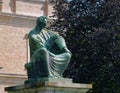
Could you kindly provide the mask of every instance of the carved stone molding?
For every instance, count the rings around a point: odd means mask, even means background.
[[[15,1],[20,1],[32,3],[46,3],[46,0],[17,0]],[[55,3],[50,3],[50,1],[48,0],[48,4],[50,5],[53,5]]]
[[[32,28],[34,27],[35,23],[35,21],[37,17],[29,16],[20,15],[7,13],[1,13],[0,18],[0,25],[5,25],[19,27]]]
[[[45,3],[45,0],[17,0],[15,1],[20,1],[32,3]]]
[[[21,27],[29,28],[33,28],[34,27],[36,23],[35,24],[37,17],[33,16],[28,16],[15,14],[5,13],[1,13],[0,18],[0,25],[7,25]],[[48,18],[48,25],[49,23],[49,22],[53,21],[51,20],[53,19]]]
[[[18,78],[23,79],[27,79],[27,75],[21,74],[16,74],[4,73],[0,73],[0,78]]]

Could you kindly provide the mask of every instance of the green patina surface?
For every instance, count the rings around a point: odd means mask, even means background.
[[[53,32],[46,29],[44,29],[47,23],[47,18],[44,16],[40,16],[42,17],[37,18],[36,23],[36,27],[32,30],[30,32],[28,36],[29,40],[30,52],[30,57],[31,59],[29,63],[25,64],[25,68],[27,69],[28,76],[28,80],[25,82],[33,82],[39,80],[41,80],[43,78],[61,78],[63,73],[67,66],[71,58],[71,53],[68,49],[65,42],[64,38]]]

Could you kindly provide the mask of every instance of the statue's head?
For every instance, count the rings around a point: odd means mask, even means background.
[[[36,21],[36,25],[43,28],[46,26],[47,22],[47,17],[45,16],[41,16],[39,17],[38,17]]]

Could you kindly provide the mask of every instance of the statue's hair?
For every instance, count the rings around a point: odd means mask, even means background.
[[[41,16],[37,18],[36,23],[38,25],[42,23],[42,21],[43,23],[46,18],[47,20],[47,17],[45,16]]]

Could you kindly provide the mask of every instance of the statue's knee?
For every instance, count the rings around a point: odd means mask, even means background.
[[[70,53],[66,53],[66,57],[69,59],[71,59],[71,55],[72,56]]]
[[[39,56],[43,56],[47,54],[48,54],[48,50],[47,49],[43,47],[44,48],[41,48],[38,52],[38,56],[41,55]]]
[[[46,53],[45,54],[47,53],[47,49],[43,47],[43,48],[40,49],[41,54],[42,53]]]

